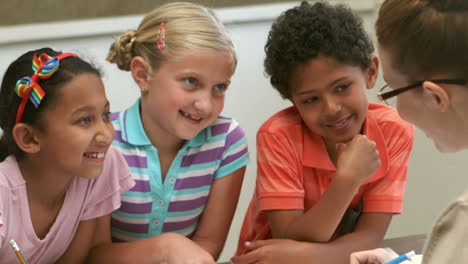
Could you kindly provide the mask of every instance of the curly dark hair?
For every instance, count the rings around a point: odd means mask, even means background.
[[[344,5],[332,5],[322,2],[318,2],[312,5],[305,1],[298,6],[283,12],[272,25],[265,48],[266,56],[264,63],[265,71],[268,76],[273,87],[286,99],[290,99],[292,91],[289,86],[292,75],[298,66],[306,63],[319,56],[331,57],[342,63],[358,66],[365,70],[370,64],[371,56],[374,51],[373,45],[362,24],[362,19],[348,7]]]

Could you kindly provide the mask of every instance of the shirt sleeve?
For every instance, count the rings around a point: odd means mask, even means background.
[[[225,149],[222,155],[222,159],[221,161],[215,177],[217,179],[225,176],[230,174],[235,171],[247,165],[249,161],[249,156],[247,140],[246,136],[244,131],[235,120],[231,120],[231,121],[225,141]]]
[[[363,212],[381,212],[398,214],[402,212],[402,207],[407,176],[408,165],[413,145],[414,131],[414,127],[407,123],[403,122],[391,123],[383,128],[387,141],[386,145],[389,158],[388,171],[384,176],[367,185],[363,198]]]
[[[86,202],[86,207],[81,219],[82,220],[87,220],[97,218],[106,215],[119,208],[121,203],[120,195],[131,188],[135,183],[125,160],[118,150],[114,147],[112,145],[106,155],[104,167],[102,175],[97,178],[92,184],[89,196]]]
[[[304,209],[304,190],[303,179],[299,171],[302,166],[300,159],[295,155],[296,151],[294,145],[288,137],[279,137],[272,133],[265,131],[260,131],[257,135],[257,193],[259,201],[260,210],[302,209]]]
[[[458,201],[449,207],[448,207],[436,222],[426,244],[422,263],[427,264],[456,263],[465,263],[468,259],[468,250],[465,249],[468,247],[468,230],[467,226],[468,218],[468,205],[466,201]]]

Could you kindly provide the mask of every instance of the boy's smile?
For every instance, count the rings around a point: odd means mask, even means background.
[[[361,132],[364,121],[366,117],[368,105],[366,93],[366,88],[372,88],[373,84],[368,75],[369,70],[363,70],[359,67],[341,63],[332,58],[320,56],[304,64],[299,66],[294,73],[291,81],[292,93],[291,100],[299,112],[305,124],[311,131],[320,135],[324,140],[327,145],[348,141]]]
[[[331,129],[336,130],[346,129],[351,124],[352,118],[353,116],[351,115],[343,119],[339,120],[335,122],[332,122],[325,125]]]

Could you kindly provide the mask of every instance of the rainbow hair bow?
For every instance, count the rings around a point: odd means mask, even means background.
[[[29,99],[37,109],[40,104],[45,95],[45,93],[42,88],[38,83],[42,78],[42,80],[49,79],[58,69],[61,60],[68,57],[75,57],[79,58],[76,54],[72,53],[63,53],[55,57],[51,57],[45,53],[43,53],[38,57],[34,53],[32,64],[33,75],[29,77],[24,77],[19,79],[16,84],[15,91],[22,100],[19,106],[16,118],[15,124],[20,122],[26,106]]]

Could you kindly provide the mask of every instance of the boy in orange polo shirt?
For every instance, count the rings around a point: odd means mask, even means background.
[[[394,109],[380,104],[368,103],[366,90],[374,87],[378,73],[378,59],[372,55],[374,49],[362,26],[360,18],[345,6],[303,2],[301,5],[283,13],[272,26],[266,46],[265,68],[272,85],[286,99],[292,102],[293,106],[277,113],[264,123],[257,134],[257,152],[258,172],[256,189],[244,220],[240,236],[237,254],[232,260],[235,264],[254,263],[348,263],[351,252],[378,247],[385,234],[393,215],[401,213],[408,162],[412,148],[414,128],[402,120]],[[344,231],[345,223],[350,223],[351,229]],[[282,238],[282,240],[266,240],[272,238]]]

